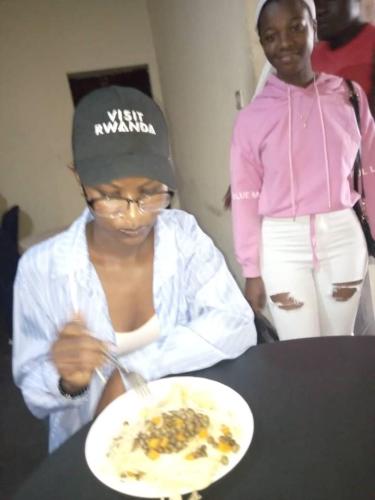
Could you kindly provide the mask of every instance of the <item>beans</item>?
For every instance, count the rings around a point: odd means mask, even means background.
[[[229,461],[226,453],[236,453],[239,449],[239,445],[233,438],[230,428],[226,425],[220,425],[220,435],[215,437],[209,433],[210,419],[207,415],[195,411],[191,408],[180,408],[182,409],[165,412],[150,419],[146,420],[144,430],[138,433],[133,442],[133,451],[140,448],[150,459],[156,460],[163,454],[168,454],[177,453],[185,449],[195,437],[206,443],[198,447],[192,452],[188,453],[185,457],[186,460],[194,460],[208,456],[207,444],[221,453],[220,461],[223,465],[227,465]]]
[[[217,441],[211,436],[210,435],[207,439],[207,442],[212,445],[212,446],[216,448],[218,445]]]
[[[150,456],[150,453],[154,458],[156,454],[151,452],[155,452],[158,454],[178,452],[185,448],[190,440],[196,436],[208,427],[210,422],[209,417],[190,408],[183,408],[181,409],[164,412],[160,415],[146,421],[146,431],[138,434],[133,443],[133,450],[140,446],[144,452]]]
[[[120,473],[120,478],[122,479],[129,478],[133,478],[137,480],[138,482],[145,474],[145,473],[141,471],[134,471],[136,472],[130,471],[124,471]]]
[[[185,458],[188,460],[194,460],[200,458],[207,457],[207,449],[206,445],[203,445],[199,447],[193,452],[188,454]]]

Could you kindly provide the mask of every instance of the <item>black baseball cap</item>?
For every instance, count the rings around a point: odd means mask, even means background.
[[[95,90],[81,99],[74,113],[72,142],[73,146],[74,165],[82,183],[93,186],[101,184],[109,183],[113,180],[126,177],[146,177],[160,182],[167,185],[171,190],[176,188],[175,176],[170,156],[170,148],[166,121],[160,108],[152,99],[138,90],[130,87],[111,86]]]

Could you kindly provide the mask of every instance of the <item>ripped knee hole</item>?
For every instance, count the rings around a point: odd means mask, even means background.
[[[271,295],[270,297],[272,301],[275,305],[281,309],[286,310],[292,310],[300,308],[304,305],[304,303],[296,299],[288,292],[286,293],[282,293]]]
[[[333,288],[332,297],[337,301],[347,301],[354,296],[357,291],[357,287],[362,284],[363,280],[359,280],[355,281],[342,283],[334,283]]]

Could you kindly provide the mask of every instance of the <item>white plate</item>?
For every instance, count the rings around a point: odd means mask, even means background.
[[[231,417],[241,432],[240,438],[236,440],[240,446],[240,450],[231,456],[228,464],[220,467],[213,479],[215,481],[222,477],[235,467],[245,454],[251,442],[254,428],[253,415],[247,403],[236,391],[225,385],[209,379],[194,377],[171,377],[148,383],[152,396],[144,399],[131,390],[121,396],[108,405],[94,422],[87,436],[85,448],[85,454],[88,465],[92,472],[102,483],[115,490],[134,497],[149,498],[160,498],[169,496],[164,492],[144,482],[140,481],[121,479],[114,473],[110,473],[108,469],[108,460],[106,455],[114,437],[118,434],[124,421],[135,422],[138,418],[140,411],[145,407],[149,407],[161,400],[171,391],[171,387],[178,385],[192,392],[207,393],[209,400],[213,402],[218,409],[226,411],[230,410]],[[190,493],[190,491],[183,490],[181,494]]]

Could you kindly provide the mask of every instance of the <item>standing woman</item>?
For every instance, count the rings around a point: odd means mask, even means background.
[[[351,175],[357,152],[361,148],[368,213],[372,234],[375,235],[375,128],[364,92],[356,85],[360,103],[361,131],[358,127],[345,81],[335,76],[314,73],[310,64],[316,31],[315,8],[312,0],[259,0],[257,12],[257,27],[262,47],[269,62],[277,72],[269,77],[263,90],[238,116],[233,133],[231,153],[231,196],[236,256],[246,278],[245,296],[256,312],[268,302],[280,339],[329,335],[352,334],[363,279],[366,273],[368,261],[367,249],[361,227],[352,209],[360,195],[352,188]]]

